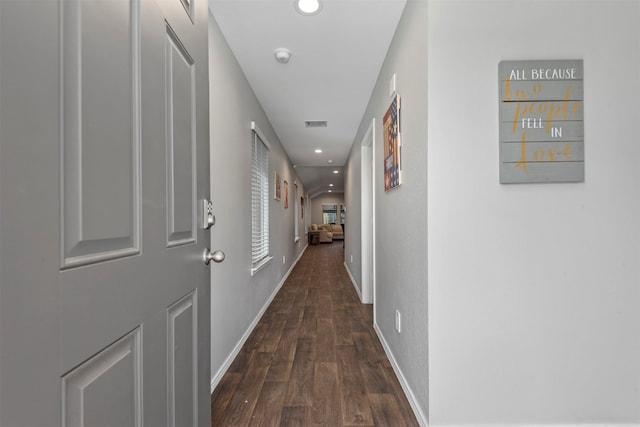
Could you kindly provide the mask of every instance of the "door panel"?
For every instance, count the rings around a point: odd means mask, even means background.
[[[198,200],[209,198],[207,1],[201,0],[109,0],[0,0],[0,357],[0,425],[23,426],[78,425],[210,425],[209,315],[209,267],[202,262],[202,253],[209,244],[209,232],[198,226]]]
[[[189,172],[194,171],[195,149],[195,107],[194,62],[172,29],[167,25],[165,57],[166,92],[168,96],[166,112],[167,134],[167,182],[168,204],[168,233],[167,245],[172,246],[193,243],[195,239],[196,220],[195,175]]]
[[[197,293],[194,292],[179,301],[168,309],[168,376],[169,380],[168,425],[173,426],[184,426],[193,425],[193,420],[197,418],[197,401],[192,398],[196,393],[197,377],[197,331],[198,327],[197,310]]]
[[[62,378],[63,388],[63,409],[62,426],[142,426],[142,393],[140,364],[141,366],[141,331],[137,329],[110,346],[67,374]]]
[[[62,117],[63,163],[62,221],[64,250],[63,267],[73,267],[112,259],[139,253],[140,141],[139,121],[140,113],[139,90],[139,4],[137,0],[120,0],[109,3],[102,1],[71,1],[62,3],[61,26],[63,33],[60,51],[63,77],[61,90],[63,101]]]

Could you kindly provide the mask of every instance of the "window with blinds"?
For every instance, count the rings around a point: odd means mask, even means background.
[[[252,243],[251,245],[252,275],[267,263],[271,258],[269,255],[269,144],[257,127],[253,121],[252,123],[253,136],[252,142],[251,183],[252,213]]]

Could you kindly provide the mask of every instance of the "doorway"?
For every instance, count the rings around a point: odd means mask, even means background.
[[[374,181],[375,137],[375,119],[374,117],[361,143],[361,229],[362,277],[362,303],[374,303],[374,324],[376,321],[375,294],[375,201]]]

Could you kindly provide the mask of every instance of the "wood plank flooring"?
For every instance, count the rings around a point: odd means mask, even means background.
[[[343,242],[335,242],[309,246],[211,396],[212,427],[243,426],[325,426],[330,427],[353,426],[418,426],[409,404],[372,326],[372,305],[361,305],[343,264]]]

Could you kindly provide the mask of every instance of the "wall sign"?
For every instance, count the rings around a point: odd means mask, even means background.
[[[504,184],[514,183],[569,182],[584,182],[583,60],[535,60],[533,61],[502,61],[499,65],[500,103],[500,182]]]
[[[402,183],[401,159],[400,122],[400,97],[397,93],[383,118],[383,138],[384,154],[383,158],[384,162],[384,183],[385,191],[389,191],[397,187]]]

